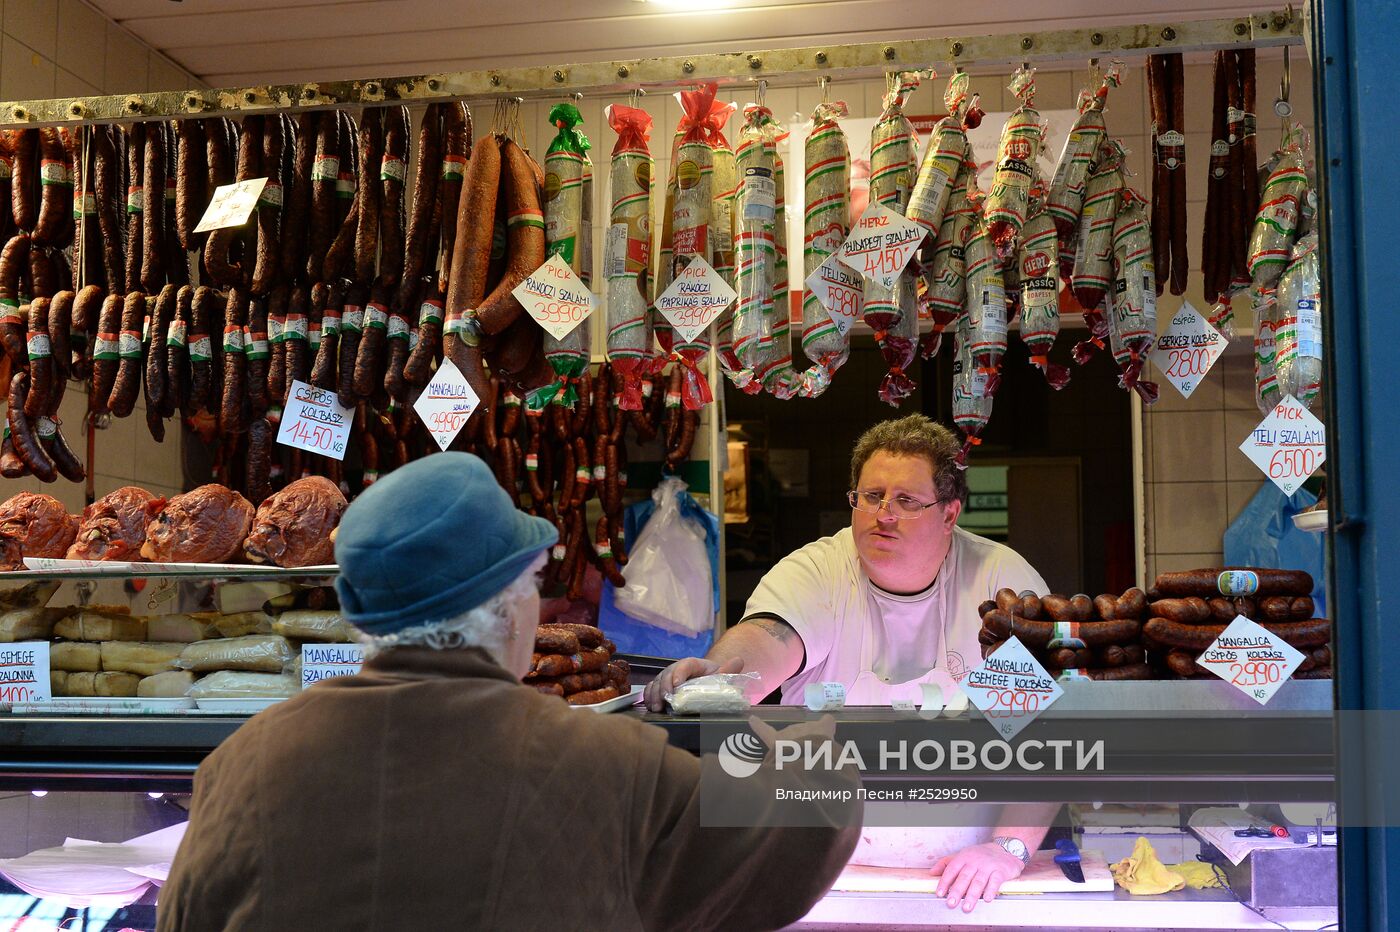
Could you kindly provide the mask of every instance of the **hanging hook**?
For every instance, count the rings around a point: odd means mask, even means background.
[[[825,104],[830,102],[830,77],[826,75],[819,76],[819,84],[821,95],[821,102]]]
[[[757,104],[761,107],[765,106],[766,102],[766,92],[768,83],[766,79],[759,79],[757,93]]]
[[[1280,95],[1274,104],[1274,110],[1277,116],[1285,120],[1292,115],[1292,107],[1290,102],[1291,86],[1291,70],[1290,47],[1284,45],[1284,55],[1282,72],[1280,84]]]

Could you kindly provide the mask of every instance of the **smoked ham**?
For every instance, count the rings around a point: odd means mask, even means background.
[[[0,504],[0,570],[25,570],[23,557],[63,558],[78,532],[78,521],[57,499],[45,494],[22,492]]]
[[[245,555],[251,562],[270,563],[284,567],[300,567],[334,563],[334,551],[331,535],[347,506],[346,498],[335,484],[321,476],[310,476],[293,482],[264,501],[257,510],[250,533],[244,544]]]
[[[240,556],[254,516],[253,506],[241,495],[222,485],[208,484],[173,498],[146,526],[146,540],[141,549],[142,556],[153,562],[194,563],[221,563],[233,561]]]
[[[74,542],[67,552],[66,558],[101,561],[137,561],[141,559],[141,551],[150,517],[164,505],[164,500],[139,487],[127,486],[116,489],[86,507]]]

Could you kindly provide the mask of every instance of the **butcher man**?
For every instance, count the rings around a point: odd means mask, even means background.
[[[876,424],[857,441],[851,463],[851,526],[789,554],[765,575],[747,603],[742,621],[727,631],[703,658],[685,658],[669,666],[647,688],[645,700],[650,711],[664,711],[666,694],[687,680],[710,673],[757,672],[754,701],[780,686],[782,703],[802,704],[807,683],[842,683],[848,705],[889,705],[903,696],[916,701],[924,684],[938,684],[949,697],[980,659],[978,606],[1003,588],[1046,594],[1048,588],[1037,572],[1014,550],[956,527],[968,491],[964,474],[955,461],[961,447],[952,432],[920,414]],[[950,906],[971,910],[979,899],[993,900],[1004,881],[1018,877],[1043,838],[1057,806],[1016,806],[1014,810],[987,806],[984,823],[974,827],[866,830],[851,862],[895,866],[927,866],[943,877],[938,890]],[[969,822],[966,808],[956,822]]]

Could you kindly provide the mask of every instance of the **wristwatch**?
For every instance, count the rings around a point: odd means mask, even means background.
[[[991,840],[1013,856],[1019,859],[1025,866],[1031,858],[1031,854],[1026,845],[1021,839],[1009,836],[996,836]]]

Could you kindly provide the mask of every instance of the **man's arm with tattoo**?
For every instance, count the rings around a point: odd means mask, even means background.
[[[663,711],[665,694],[689,679],[714,673],[758,672],[761,678],[758,684],[749,690],[749,700],[757,702],[802,668],[805,656],[803,641],[795,630],[779,617],[767,614],[751,616],[727,631],[712,647],[704,659],[688,658],[678,661],[659,674],[646,689],[645,698],[647,708],[653,711]]]

